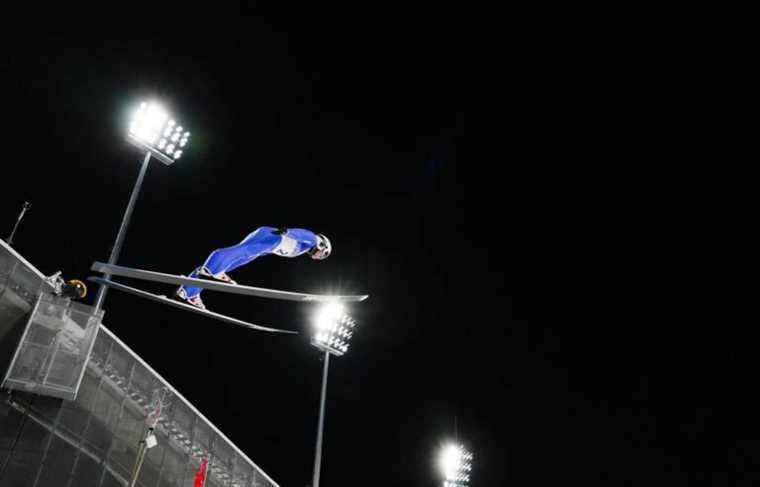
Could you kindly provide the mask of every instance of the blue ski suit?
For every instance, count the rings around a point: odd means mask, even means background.
[[[296,257],[305,253],[317,245],[317,237],[315,233],[309,230],[296,228],[280,230],[274,227],[262,226],[251,233],[242,241],[235,246],[214,250],[208,257],[203,265],[213,274],[226,273],[246,264],[261,256],[273,254],[285,257]],[[182,286],[189,297],[194,297],[202,292],[201,288],[190,286]],[[195,278],[199,277],[199,269],[195,269],[188,277]]]

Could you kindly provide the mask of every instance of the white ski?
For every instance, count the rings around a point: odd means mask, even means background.
[[[189,304],[184,303],[168,297],[147,292],[106,279],[98,277],[88,277],[87,280],[141,297],[203,315],[225,322],[255,330],[276,333],[296,334],[298,332],[261,326],[253,324],[224,315],[210,311],[201,309]]]
[[[90,270],[116,276],[120,276],[170,284],[194,286],[210,290],[274,299],[308,302],[321,302],[332,301],[355,302],[362,301],[368,298],[368,295],[345,295],[335,296],[310,294],[231,284],[211,280],[194,278],[125,267],[98,262],[94,262]]]

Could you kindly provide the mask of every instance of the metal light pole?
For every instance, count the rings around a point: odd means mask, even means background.
[[[320,401],[320,407],[312,485],[312,487],[319,487],[321,464],[326,395],[328,372],[330,355],[340,356],[347,352],[356,322],[346,314],[342,305],[335,303],[328,303],[321,308],[316,316],[315,323],[316,332],[312,339],[312,345],[324,352],[324,360]]]
[[[171,165],[175,161],[181,157],[184,147],[187,143],[190,133],[185,131],[174,120],[170,119],[164,110],[157,104],[143,102],[135,113],[130,124],[127,141],[145,152],[145,156],[118,233],[108,261],[109,264],[116,264],[120,254],[132,214],[149,164],[152,157],[167,165]],[[101,310],[108,288],[101,284],[95,300],[95,311]],[[105,274],[107,280],[111,275]]]
[[[145,175],[150,161],[151,156],[151,152],[146,152],[137,180],[134,187],[118,233],[108,261],[109,264],[116,264],[117,260],[119,256],[135,204]],[[94,304],[96,312],[100,310],[109,286],[100,285]],[[103,278],[109,279],[110,275],[106,274]]]
[[[27,210],[31,207],[30,203],[25,201],[22,206],[22,209],[19,215],[11,233],[7,240],[7,244],[12,246],[12,242],[17,229]]]
[[[320,478],[322,450],[323,429],[324,425],[325,407],[326,394],[328,373],[330,353],[325,351],[324,356],[324,360],[322,380],[320,401],[318,429],[314,465],[312,487],[318,487]]]

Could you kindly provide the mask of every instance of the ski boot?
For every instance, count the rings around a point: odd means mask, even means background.
[[[203,302],[199,294],[192,297],[188,297],[187,293],[183,287],[179,287],[176,291],[173,297],[177,300],[184,302],[202,310],[206,310],[206,307]]]

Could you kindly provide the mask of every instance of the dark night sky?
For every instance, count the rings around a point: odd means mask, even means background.
[[[725,340],[689,323],[673,304],[694,305],[669,287],[683,262],[655,273],[646,257],[658,240],[619,223],[637,218],[629,206],[616,212],[581,191],[549,202],[545,188],[562,185],[568,168],[553,173],[551,165],[562,159],[569,165],[590,155],[577,139],[534,134],[538,118],[566,121],[560,86],[553,90],[559,104],[536,102],[561,69],[536,76],[524,41],[512,43],[514,50],[483,55],[488,40],[471,33],[478,28],[455,13],[408,16],[354,11],[353,22],[341,22],[338,12],[312,10],[294,19],[285,12],[229,12],[229,21],[186,24],[171,34],[154,27],[113,28],[102,23],[83,32],[36,33],[16,42],[0,56],[5,118],[0,233],[8,234],[24,199],[33,203],[15,238],[15,247],[47,275],[61,269],[68,278],[86,278],[92,260],[106,260],[139,168],[140,154],[123,140],[129,106],[146,97],[160,99],[192,133],[187,155],[170,168],[154,162],[149,169],[119,263],[171,273],[188,273],[214,248],[234,244],[260,224],[307,227],[330,236],[335,250],[328,260],[264,258],[234,272],[238,283],[311,292],[370,293],[370,299],[351,308],[360,326],[349,354],[331,362],[322,479],[325,486],[438,486],[435,457],[442,442],[457,433],[476,454],[475,487],[567,485],[569,479],[605,485],[699,484],[729,485],[736,471],[750,485],[758,480],[756,433],[735,420],[752,409],[737,393],[747,382],[733,371],[752,365],[748,359],[728,351]],[[256,323],[298,330],[298,337],[259,334],[112,291],[107,297],[105,323],[182,393],[283,487],[308,485],[311,479],[321,367],[319,355],[309,344],[309,306],[206,292],[203,298],[211,309]],[[628,280],[614,291],[621,276],[645,277],[651,268],[654,284]],[[511,74],[502,86],[490,76],[501,67]],[[143,289],[166,294],[170,287],[140,282]],[[505,110],[494,105],[507,91],[511,97]]]

